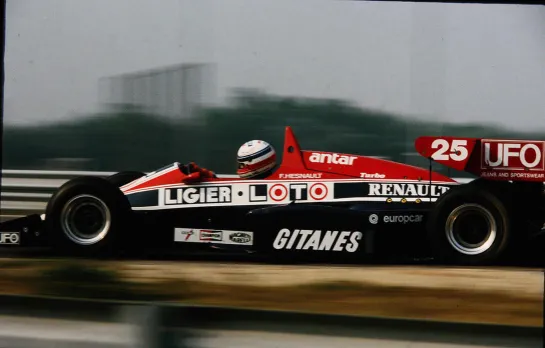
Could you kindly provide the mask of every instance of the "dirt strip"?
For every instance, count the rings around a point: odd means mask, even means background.
[[[10,293],[55,295],[68,293],[74,296],[94,296],[100,293],[127,299],[143,294],[144,298],[187,303],[347,314],[391,316],[395,317],[539,326],[543,326],[543,272],[539,270],[465,268],[411,267],[265,265],[232,263],[190,262],[19,260],[0,259],[0,293]],[[51,276],[50,271],[67,265],[115,275],[102,277],[88,273],[78,277],[79,269]]]
[[[157,261],[106,261],[70,260],[70,264],[78,264],[93,267],[114,270],[127,280],[151,284],[168,280],[188,280],[230,285],[243,285],[263,287],[282,286],[292,286],[324,282],[344,281],[370,283],[381,286],[395,286],[425,288],[475,290],[507,293],[516,296],[531,297],[542,296],[544,288],[543,270],[535,269],[500,268],[450,268],[426,266],[356,266],[290,265],[272,265],[233,263]],[[34,260],[0,259],[0,274],[8,272],[20,276],[26,273],[52,267],[67,261],[54,259]]]
[[[457,268],[407,267],[323,266],[274,266],[268,265],[240,264],[190,263],[163,262],[159,264],[152,262],[124,262],[115,264],[115,268],[132,281],[155,282],[171,279],[182,279],[208,282],[220,284],[247,285],[262,287],[303,285],[319,282],[327,282],[344,281],[370,283],[382,286],[451,289],[488,291],[506,293],[521,297],[541,297],[544,290],[544,283],[543,272],[539,270],[495,269]]]

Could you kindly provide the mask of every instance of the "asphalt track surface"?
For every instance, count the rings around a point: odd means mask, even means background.
[[[490,343],[464,343],[424,342],[417,340],[396,337],[395,333],[389,338],[341,337],[343,336],[319,335],[314,335],[291,333],[267,332],[256,332],[241,330],[227,330],[205,331],[198,331],[200,335],[188,342],[194,347],[207,348],[251,348],[256,347],[267,348],[290,347],[302,347],[325,348],[335,347],[352,348],[360,347],[367,348],[373,347],[380,348],[384,347],[399,348],[417,348],[415,347],[428,348],[491,347]],[[529,342],[522,342],[519,340],[512,340],[508,342],[503,341],[501,346],[506,347],[540,347],[541,344],[529,340]]]
[[[543,345],[534,339],[526,339],[496,340],[495,345],[491,345],[493,340],[453,338],[451,344],[447,338],[441,342],[437,342],[437,337],[426,337],[408,337],[392,332],[382,337],[375,332],[367,337],[336,335],[325,333],[272,332],[248,330],[193,330],[172,330],[173,343],[180,347],[209,348],[242,348],[259,347],[266,348],[289,347],[297,348],[310,347],[320,348],[341,347],[349,348],[356,347],[374,347],[411,348],[415,347],[430,348],[481,347],[539,347]],[[0,316],[0,348],[36,347],[47,348],[83,347],[88,348],[94,347],[113,348],[143,347],[137,328],[129,324],[121,323],[108,323],[6,316]]]

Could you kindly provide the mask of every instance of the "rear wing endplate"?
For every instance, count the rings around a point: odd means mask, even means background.
[[[470,138],[446,136],[423,136],[416,139],[415,144],[416,151],[421,155],[438,163],[454,169],[467,172],[477,176],[493,180],[512,181],[545,182],[545,141],[498,139]]]

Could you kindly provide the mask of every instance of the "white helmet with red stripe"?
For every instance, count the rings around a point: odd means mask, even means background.
[[[238,166],[237,173],[241,178],[254,178],[258,176],[266,176],[276,165],[276,153],[273,147],[267,142],[260,140],[252,140],[242,145],[239,149],[237,155]]]

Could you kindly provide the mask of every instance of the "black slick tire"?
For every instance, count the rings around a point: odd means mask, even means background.
[[[45,227],[51,245],[55,250],[65,253],[83,255],[109,255],[114,251],[123,237],[122,233],[130,224],[130,217],[131,211],[128,201],[119,188],[103,178],[95,177],[80,177],[71,180],[62,185],[53,195],[47,205],[46,212]]]
[[[433,205],[428,217],[427,228],[427,234],[433,254],[435,259],[442,263],[460,265],[489,265],[500,261],[506,254],[512,242],[513,224],[510,212],[509,201],[498,198],[500,195],[476,185],[464,185],[451,190],[444,195]]]
[[[106,178],[109,182],[118,187],[124,186],[125,185],[131,182],[144,176],[145,174],[141,172],[135,171],[123,171],[125,172],[120,172],[112,175]]]

